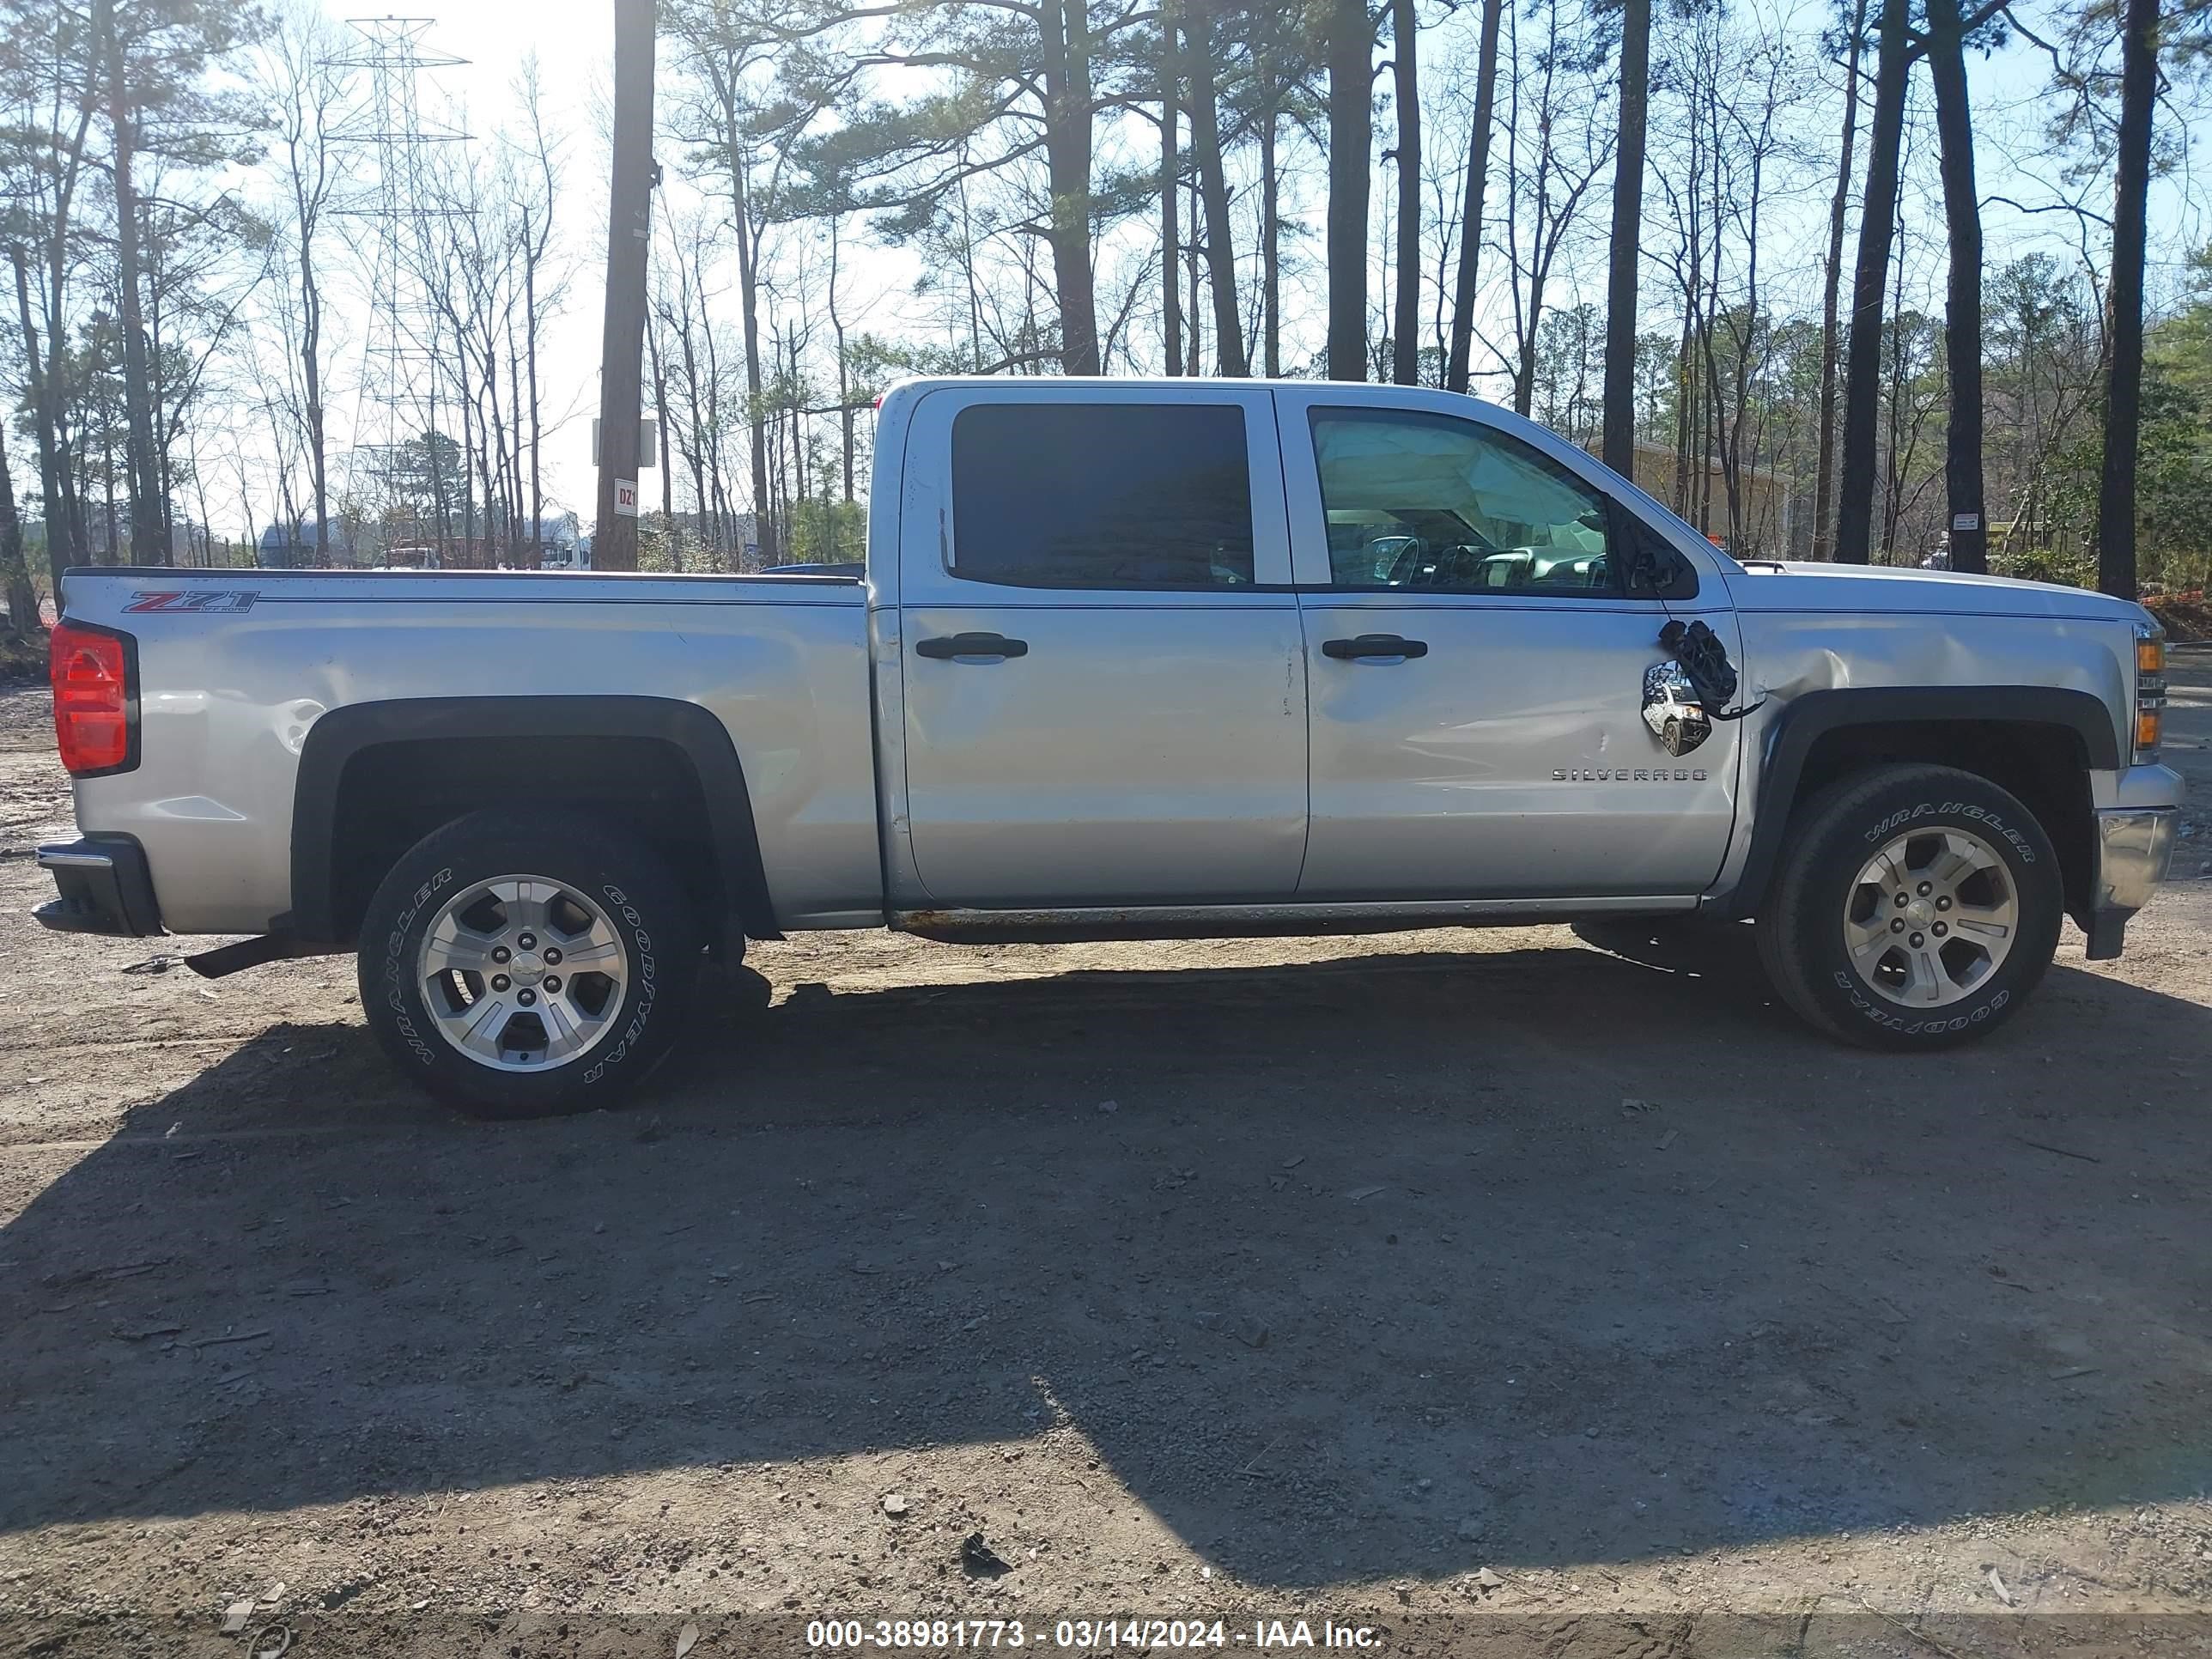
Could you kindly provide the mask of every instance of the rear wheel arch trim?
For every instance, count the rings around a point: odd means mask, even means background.
[[[2116,770],[2123,763],[2112,712],[2095,695],[2070,688],[2015,686],[1845,688],[1808,692],[1790,701],[1765,735],[1751,845],[1741,873],[1731,888],[1709,897],[1700,909],[1707,914],[1740,919],[1753,913],[1777,869],[1803,770],[1818,740],[1834,732],[1861,726],[1972,721],[2016,726],[2056,726],[2077,736],[2090,769]]]
[[[308,729],[297,769],[290,850],[292,902],[281,930],[304,939],[337,945],[342,931],[336,920],[334,854],[339,787],[348,764],[366,750],[386,744],[437,739],[623,738],[669,742],[690,762],[699,782],[721,879],[735,918],[753,938],[779,938],[745,775],[730,735],[718,718],[697,704],[671,698],[614,695],[525,697],[445,697],[382,700],[342,706],[321,715]]]

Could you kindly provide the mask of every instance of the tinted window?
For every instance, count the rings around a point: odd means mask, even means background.
[[[1605,501],[1598,494],[1523,443],[1477,423],[1453,418],[1353,410],[1316,410],[1311,420],[1334,585],[1342,587],[1613,593]]]
[[[1232,405],[1085,404],[983,404],[961,411],[952,426],[954,574],[968,580],[1028,586],[1105,588],[1239,586],[1254,580],[1254,535],[1243,412]]]

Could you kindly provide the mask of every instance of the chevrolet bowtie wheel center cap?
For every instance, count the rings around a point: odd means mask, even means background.
[[[417,981],[425,1006],[440,1035],[463,1056],[497,1071],[544,1070],[568,1063],[594,1048],[622,1007],[633,970],[628,944],[605,906],[583,890],[543,877],[515,875],[475,882],[446,902],[433,919],[420,946]]]

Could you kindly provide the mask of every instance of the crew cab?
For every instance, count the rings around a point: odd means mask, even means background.
[[[1988,1031],[2017,1012],[2045,969],[2069,914],[2106,958],[2166,870],[2182,783],[2159,759],[2164,641],[2141,606],[2071,588],[1911,570],[1738,562],[1591,456],[1501,409],[1437,391],[1332,383],[996,379],[906,382],[879,409],[863,572],[761,575],[108,569],[71,571],[52,645],[56,718],[82,838],[40,852],[60,890],[39,915],[58,929],[251,937],[193,958],[209,974],[289,954],[356,951],[365,1017],[399,1066],[463,1108],[493,1115],[575,1109],[612,1099],[670,1049],[702,957],[801,930],[888,927],[949,941],[1236,935],[1634,915],[1751,919],[1780,997],[1827,1036],[1893,1051],[1934,1048]]]

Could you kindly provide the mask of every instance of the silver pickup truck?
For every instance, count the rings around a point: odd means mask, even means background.
[[[364,1014],[399,1066],[469,1110],[513,1116],[600,1104],[635,1082],[673,1043],[701,957],[795,930],[887,927],[951,942],[1310,933],[1624,915],[1752,918],[1779,996],[1830,1036],[1891,1050],[1930,1049],[1994,1029],[2037,985],[2069,915],[2104,958],[2166,872],[2182,782],[2158,760],[2164,641],[2140,606],[2072,589],[1914,571],[1737,562],[1591,457],[1498,408],[1438,392],[1343,384],[1007,380],[908,382],[881,404],[863,575],[718,576],[85,569],[70,573],[53,650],[56,720],[82,839],[40,851],[60,890],[39,915],[64,930],[255,935],[194,958],[210,974],[284,955],[357,951]]]

